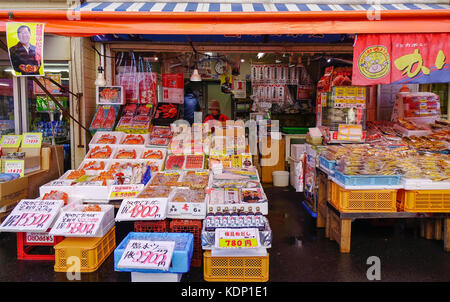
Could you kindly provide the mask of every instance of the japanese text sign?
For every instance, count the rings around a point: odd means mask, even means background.
[[[343,141],[361,141],[363,136],[362,126],[360,125],[352,125],[340,124],[338,127],[338,140]]]
[[[115,185],[111,186],[111,189],[109,195],[109,199],[112,200],[131,198],[136,197],[137,195],[142,189],[144,185],[142,184],[130,184],[128,185]]]
[[[40,148],[42,144],[42,133],[38,132],[40,133],[26,133],[23,135],[22,146],[24,148]]]
[[[0,143],[2,148],[18,148],[20,145],[23,137],[21,136],[23,135],[3,135]]]
[[[16,173],[20,175],[20,177],[23,177],[24,176],[25,166],[25,161],[23,160],[4,160],[4,167],[5,173]]]
[[[175,246],[175,241],[162,241],[140,240],[130,240],[127,245],[123,254],[117,265],[118,268],[156,269],[164,271],[168,271],[172,260],[173,253]]]
[[[450,81],[450,36],[446,33],[434,33],[432,34],[378,34],[358,35],[354,47],[353,72],[352,85],[397,84],[428,83],[446,83]]]
[[[215,247],[219,249],[232,248],[260,248],[259,232],[257,228],[241,228],[237,229],[217,228],[215,235]]]
[[[99,212],[89,211],[85,212],[75,211],[67,211],[62,213],[55,223],[49,234],[57,236],[76,237],[95,237],[98,231],[105,213],[104,211]]]
[[[126,221],[149,220],[163,220],[166,218],[167,208],[167,198],[135,198],[133,199],[124,199],[122,202],[115,219],[117,221]]]
[[[0,227],[0,231],[11,232],[46,232],[49,227],[58,214],[64,203],[64,200],[31,200],[25,199],[20,201],[7,218],[5,219]]]

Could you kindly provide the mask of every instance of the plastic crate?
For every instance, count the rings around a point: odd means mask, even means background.
[[[194,239],[192,234],[188,233],[150,233],[130,232],[117,247],[114,252],[114,267],[115,271],[126,272],[156,273],[185,273],[189,271],[193,252],[193,243]],[[175,241],[175,246],[170,267],[168,271],[166,271],[147,269],[120,268],[116,267],[125,251],[127,245],[130,240],[141,240],[164,241]]]
[[[201,243],[202,221],[200,220],[176,219],[173,219],[170,223],[170,232],[179,233],[189,233],[193,234],[194,238],[193,254],[191,262],[191,266],[196,267],[200,267],[202,262],[202,248]]]
[[[371,185],[375,186],[388,185],[398,185],[401,179],[401,175],[357,175],[353,176],[346,175],[339,171],[334,169],[334,176],[338,181],[347,186],[364,186]]]
[[[267,282],[269,279],[269,253],[265,256],[239,257],[211,257],[211,251],[204,251],[204,277],[205,281],[216,282]]]
[[[61,236],[49,236],[48,233],[33,233],[17,232],[17,258],[20,260],[46,260],[55,261],[55,254],[31,254],[30,252],[40,246],[53,247],[65,238]],[[34,242],[34,240],[30,240],[29,236],[48,236],[49,239],[53,238],[53,240],[48,240],[48,242]]]
[[[328,160],[324,157],[320,156],[319,158],[320,166],[331,171],[334,171],[336,166],[336,161],[332,161]]]
[[[110,254],[111,254],[115,247],[115,227],[113,227],[104,237],[78,238],[73,237],[65,239],[55,246],[55,263],[54,270],[57,272],[67,272],[68,268],[72,269],[72,264],[67,264],[68,259],[73,256],[79,258],[81,266],[79,272],[93,272],[97,270]]]
[[[340,212],[397,212],[397,189],[385,190],[347,190],[332,182],[332,191],[331,202]]]
[[[307,134],[309,130],[309,128],[299,127],[282,127],[282,131],[283,133],[292,134]]]
[[[166,218],[165,220],[151,221],[138,221],[134,222],[134,231],[137,232],[148,232],[146,233],[156,232],[160,233],[169,232],[169,222]]]
[[[400,209],[406,212],[431,212],[450,213],[450,190],[400,190],[398,197],[398,205]]]

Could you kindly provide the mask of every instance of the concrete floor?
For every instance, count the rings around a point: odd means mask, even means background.
[[[417,221],[408,221],[404,220],[388,221],[388,226],[376,226],[369,220],[357,220],[352,223],[352,231],[351,254],[340,254],[337,243],[324,237],[324,229],[315,228],[315,219],[308,214],[301,204],[303,193],[297,193],[291,188],[266,187],[265,191],[270,201],[268,218],[273,232],[273,241],[270,253],[270,282],[368,282],[366,272],[370,266],[366,264],[368,256],[379,256],[381,263],[381,281],[390,282],[402,281],[407,282],[450,282],[450,253],[443,252],[443,241],[427,240],[419,237]],[[68,281],[65,273],[56,273],[53,269],[54,261],[18,261],[16,251],[16,233],[0,233],[0,282],[14,281],[19,282],[45,281],[50,282],[61,282]],[[130,274],[114,272],[114,263],[112,253],[96,273],[82,274],[82,281],[100,281],[105,282],[130,281]],[[192,267],[189,273],[183,275],[182,281],[203,282],[203,267]],[[116,243],[120,242],[128,232],[133,231],[133,224],[128,222],[116,224]]]

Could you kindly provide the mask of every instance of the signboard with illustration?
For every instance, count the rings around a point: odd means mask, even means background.
[[[431,34],[372,34],[358,35],[354,46],[353,69],[353,74],[352,85],[396,84],[445,83],[450,82],[450,36],[446,33],[433,33]]]
[[[13,68],[13,74],[16,76],[44,76],[43,55],[44,31],[44,24],[36,23],[29,23],[7,22],[6,27],[8,50],[11,64]]]

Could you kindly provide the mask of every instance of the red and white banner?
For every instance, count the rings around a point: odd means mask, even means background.
[[[370,34],[358,35],[356,39],[354,49],[352,85],[401,84],[424,83],[445,83],[450,82],[450,36],[446,33],[433,33],[429,34]]]

